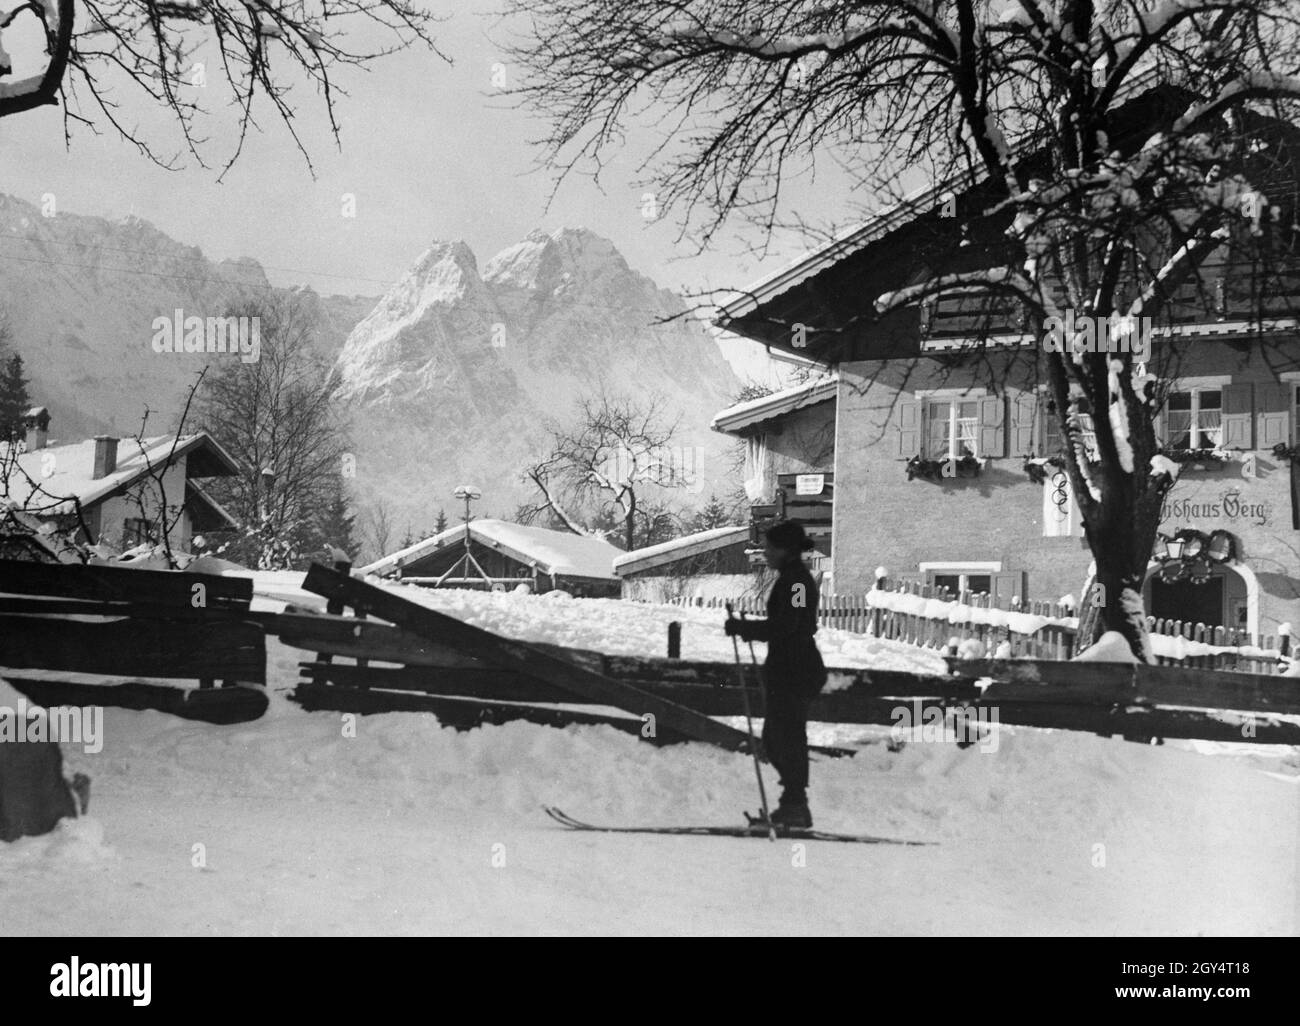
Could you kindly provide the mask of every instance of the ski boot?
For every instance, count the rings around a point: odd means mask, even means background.
[[[811,813],[805,795],[801,793],[787,792],[782,794],[777,808],[771,812],[771,822],[779,828],[810,829],[813,824]]]

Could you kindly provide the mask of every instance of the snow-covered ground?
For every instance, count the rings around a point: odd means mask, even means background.
[[[1145,746],[1082,734],[1004,727],[996,752],[944,743],[869,744],[854,758],[816,762],[810,796],[819,827],[936,841],[933,847],[860,846],[743,839],[570,833],[544,817],[543,802],[590,821],[620,824],[727,823],[757,804],[749,760],[696,743],[659,749],[606,727],[547,728],[519,723],[461,733],[441,729],[432,715],[403,713],[359,718],[352,737],[341,714],[304,712],[286,699],[301,653],[271,642],[272,710],[256,723],[227,727],[191,723],[154,712],[106,711],[103,751],[93,756],[65,744],[68,769],[93,776],[91,815],[46,836],[0,846],[0,932],[7,934],[640,934],[644,933],[1065,934],[1289,934],[1300,928],[1300,763],[1293,749],[1198,744]],[[528,621],[555,641],[608,648],[643,628],[617,631],[619,602],[444,595],[428,600],[495,623]],[[625,621],[685,619],[684,656],[729,657],[690,610],[624,609]],[[827,638],[828,662],[847,662],[855,645]],[[874,655],[901,664],[907,655],[892,645]],[[931,671],[934,655],[920,652],[912,665]],[[572,625],[572,636],[554,637],[556,618]]]

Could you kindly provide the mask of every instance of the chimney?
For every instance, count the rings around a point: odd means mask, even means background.
[[[94,457],[94,463],[92,479],[97,480],[111,474],[116,470],[117,462],[117,449],[119,441],[117,437],[106,435],[98,435],[93,437],[95,442]]]
[[[25,442],[25,449],[29,452],[43,449],[47,446],[50,417],[47,407],[33,407],[26,412],[23,418],[23,423],[26,429]]]

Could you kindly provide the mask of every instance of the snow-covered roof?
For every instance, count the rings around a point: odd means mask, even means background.
[[[725,329],[729,322],[756,311],[769,301],[907,224],[911,220],[938,207],[949,194],[958,195],[974,186],[987,177],[987,173],[976,164],[958,171],[951,177],[907,194],[897,203],[873,215],[863,222],[839,234],[829,242],[803,255],[786,267],[768,275],[749,287],[737,298],[720,306],[716,322]],[[1158,68],[1147,66],[1133,70],[1112,99],[1112,104],[1124,101],[1155,85],[1159,79]],[[1018,154],[1037,140],[1029,139],[1010,149],[1009,153]]]
[[[802,256],[786,267],[768,275],[746,289],[743,295],[719,307],[718,323],[724,327],[732,320],[753,312],[777,296],[806,281],[824,269],[861,250],[919,216],[939,206],[948,193],[958,194],[976,184],[981,176],[972,169],[966,169],[949,179],[916,190],[866,221],[838,235],[828,243]]]
[[[469,524],[471,538],[478,543],[498,550],[524,564],[535,564],[540,573],[614,580],[613,561],[623,551],[602,539],[491,519],[477,519]],[[407,567],[417,560],[446,548],[463,545],[465,526],[459,525],[384,557],[362,568],[361,572],[382,575],[395,571],[399,563]]]
[[[735,432],[757,423],[787,414],[801,408],[836,399],[838,384],[838,375],[833,375],[829,378],[789,388],[731,406],[715,415],[711,423],[712,429],[722,432]]]
[[[10,500],[20,508],[39,509],[41,516],[57,516],[73,512],[72,498],[78,499],[84,509],[132,486],[147,474],[150,466],[156,468],[166,463],[170,454],[174,461],[201,453],[212,461],[196,474],[190,466],[191,476],[215,476],[237,473],[237,464],[206,431],[180,438],[172,454],[173,435],[143,439],[143,445],[132,438],[118,440],[116,467],[113,472],[94,479],[95,439],[47,447],[18,454],[16,467],[10,471],[8,485]],[[4,454],[10,443],[2,443],[0,453]],[[47,495],[67,500],[57,504]]]
[[[681,537],[662,543],[622,554],[613,563],[614,572],[621,577],[651,569],[706,552],[712,551],[745,541],[749,538],[749,527],[742,525],[716,528]]]

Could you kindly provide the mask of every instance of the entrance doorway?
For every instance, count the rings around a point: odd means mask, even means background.
[[[1226,617],[1226,597],[1225,578],[1218,574],[1202,584],[1183,581],[1170,583],[1161,580],[1158,575],[1151,575],[1149,614],[1158,619],[1177,620],[1193,624],[1202,623],[1209,627],[1231,626]]]

